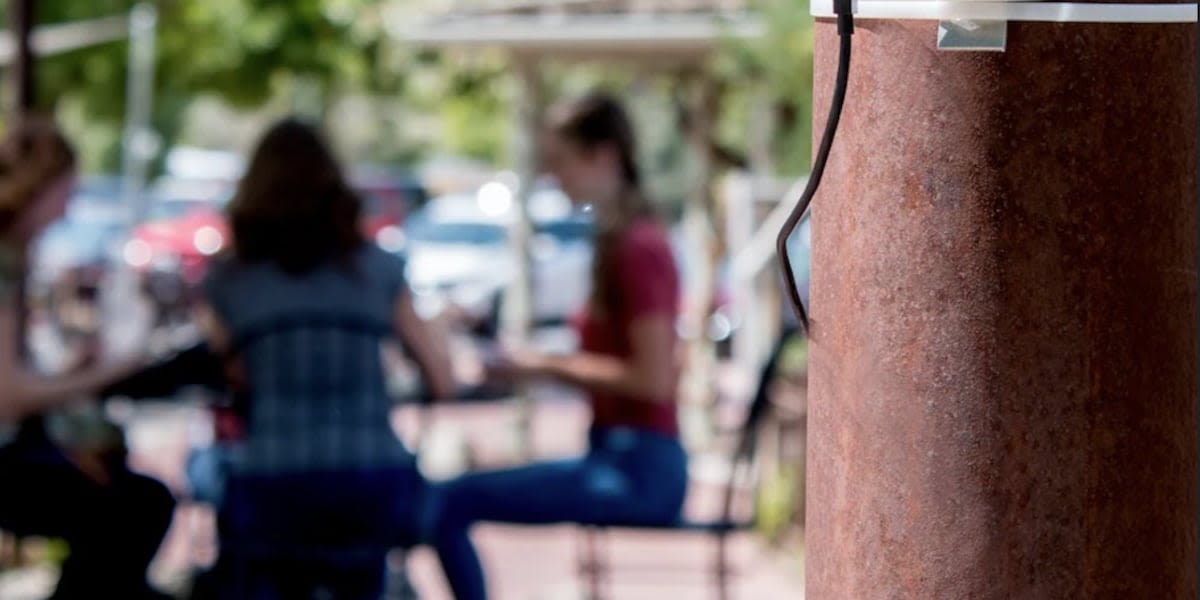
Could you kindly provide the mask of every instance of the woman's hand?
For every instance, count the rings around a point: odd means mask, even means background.
[[[484,361],[485,378],[490,381],[514,382],[547,376],[549,360],[546,355],[526,350],[502,350],[485,357]]]
[[[148,351],[143,351],[103,359],[98,364],[109,373],[114,375],[117,380],[133,374],[149,366],[153,360],[153,355]]]

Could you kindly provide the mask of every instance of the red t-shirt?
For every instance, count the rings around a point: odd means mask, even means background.
[[[581,347],[584,352],[627,358],[632,356],[630,333],[632,321],[647,316],[663,316],[675,321],[680,305],[679,275],[666,233],[660,224],[649,219],[631,224],[614,250],[612,282],[620,287],[619,309],[611,315],[598,315],[586,309],[579,321]],[[675,436],[678,432],[675,394],[668,398],[639,398],[592,391],[593,425],[597,427],[625,426]],[[678,377],[676,355],[662,357],[672,363]]]

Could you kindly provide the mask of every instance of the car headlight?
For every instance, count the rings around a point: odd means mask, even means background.
[[[406,243],[406,237],[403,230],[398,227],[389,225],[382,228],[376,233],[375,240],[378,246],[385,251],[391,253],[399,253],[404,250]]]
[[[728,340],[737,328],[739,324],[736,318],[727,311],[722,309],[711,314],[708,319],[707,326],[707,335],[710,341],[721,342]]]
[[[198,229],[193,236],[193,245],[198,252],[205,256],[211,256],[219,252],[222,248],[225,242],[223,234],[217,229],[211,226],[205,226]]]
[[[138,239],[133,239],[126,243],[122,251],[122,255],[127,264],[135,268],[139,268],[148,266],[154,258],[154,254],[150,245],[145,241]]]
[[[729,338],[732,333],[732,324],[728,318],[722,314],[718,313],[710,316],[708,324],[708,336],[711,341],[723,341]]]

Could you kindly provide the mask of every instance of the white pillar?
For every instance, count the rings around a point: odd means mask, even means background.
[[[691,129],[689,142],[697,161],[696,177],[691,194],[684,209],[683,226],[688,261],[693,269],[685,291],[686,311],[683,316],[686,329],[692,337],[687,341],[687,368],[681,392],[680,418],[682,431],[686,442],[704,444],[712,434],[711,409],[713,405],[715,381],[715,350],[706,335],[708,316],[715,286],[713,252],[715,235],[712,218],[714,162],[711,144],[712,125],[716,112],[716,92],[713,82],[701,73],[694,73],[685,81],[688,86]]]
[[[759,271],[740,267],[736,260],[730,274],[731,290],[731,302],[734,313],[740,320],[740,326],[734,335],[732,357],[740,376],[753,372],[759,361],[760,338],[763,332],[759,326],[761,307],[756,276]],[[729,256],[734,257],[745,248],[754,234],[757,217],[753,176],[743,171],[727,175],[722,182],[725,211],[727,250]]]
[[[514,120],[515,124],[511,159],[518,177],[513,206],[518,211],[510,238],[517,260],[515,276],[507,291],[501,317],[501,336],[515,344],[525,344],[529,341],[533,316],[533,286],[529,245],[531,230],[527,204],[538,169],[539,157],[538,137],[545,100],[542,80],[538,71],[538,61],[532,56],[515,55],[513,59],[518,91],[514,106]],[[517,417],[514,431],[516,452],[521,459],[530,459],[532,454],[532,428],[535,405],[529,386],[520,386],[516,402]]]
[[[125,123],[122,148],[122,200],[132,223],[140,222],[148,208],[142,196],[148,162],[158,150],[159,141],[150,124],[153,104],[157,11],[154,5],[147,3],[135,5],[129,16],[129,36]]]

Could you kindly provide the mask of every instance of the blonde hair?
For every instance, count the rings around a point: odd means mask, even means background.
[[[0,239],[4,236],[44,189],[57,178],[69,172],[75,167],[76,159],[73,148],[53,121],[40,117],[23,117],[8,129],[0,143]]]

